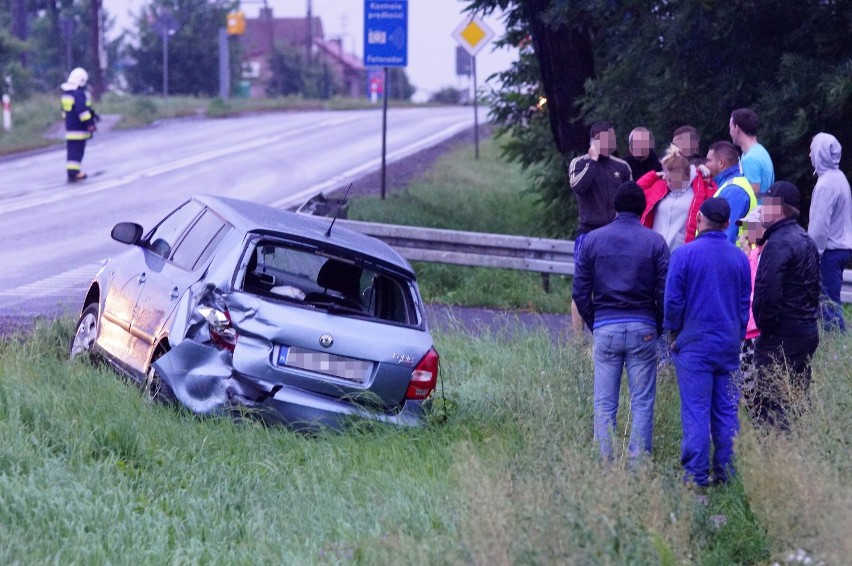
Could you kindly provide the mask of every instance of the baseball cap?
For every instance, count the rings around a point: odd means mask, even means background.
[[[700,207],[700,211],[703,216],[717,224],[723,224],[729,220],[731,210],[728,202],[724,198],[718,197],[714,197],[705,200]]]
[[[787,181],[778,181],[771,185],[765,192],[761,192],[756,195],[759,198],[770,197],[781,198],[784,204],[791,206],[799,210],[801,198],[799,189],[793,184]]]

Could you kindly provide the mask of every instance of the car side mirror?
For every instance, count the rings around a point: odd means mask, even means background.
[[[142,237],[143,229],[141,225],[135,223],[123,222],[115,225],[112,230],[111,237],[115,240],[124,244],[135,245],[139,243]]]

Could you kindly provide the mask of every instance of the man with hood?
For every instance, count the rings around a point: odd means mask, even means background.
[[[61,85],[61,107],[66,129],[67,155],[66,169],[69,183],[80,182],[88,176],[80,169],[85,150],[86,141],[92,137],[92,133],[96,130],[96,122],[97,116],[92,107],[90,98],[85,89],[89,74],[83,69],[78,66],[71,71],[66,82]]]
[[[810,158],[818,179],[812,195],[809,218],[808,234],[816,244],[820,257],[820,267],[822,283],[823,300],[821,307],[824,329],[829,330],[835,329],[845,332],[845,323],[840,299],[843,271],[852,256],[852,194],[849,183],[845,175],[839,168],[841,156],[841,144],[833,135],[826,133],[819,133],[813,138],[810,148]]]

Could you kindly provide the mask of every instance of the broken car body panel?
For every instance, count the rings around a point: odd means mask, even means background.
[[[416,424],[422,421],[424,404],[437,379],[437,358],[425,322],[420,296],[411,266],[385,243],[338,227],[328,236],[328,220],[304,217],[233,199],[202,196],[183,204],[129,251],[104,265],[89,293],[99,292],[99,335],[94,347],[119,369],[140,381],[152,366],[180,403],[198,414],[216,414],[239,406],[257,410],[266,418],[294,426],[339,425],[352,415],[400,424]],[[131,319],[122,321],[107,305],[124,304],[124,317],[133,302]],[[431,351],[435,361],[426,369],[417,366]]]

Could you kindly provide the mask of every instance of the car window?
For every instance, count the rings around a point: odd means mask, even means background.
[[[411,287],[406,280],[394,274],[384,273],[369,265],[363,265],[348,258],[330,256],[318,250],[282,242],[260,241],[251,251],[241,287],[243,291],[269,298],[288,302],[307,308],[322,309],[337,314],[367,317],[407,325],[418,324]]]
[[[181,235],[189,224],[201,211],[203,207],[200,203],[190,200],[182,205],[170,214],[153,229],[146,239],[148,242],[148,248],[157,254],[165,258],[169,257],[174,246]]]
[[[178,243],[170,261],[185,269],[192,269],[207,259],[226,232],[225,228],[226,223],[216,214],[207,208]]]

